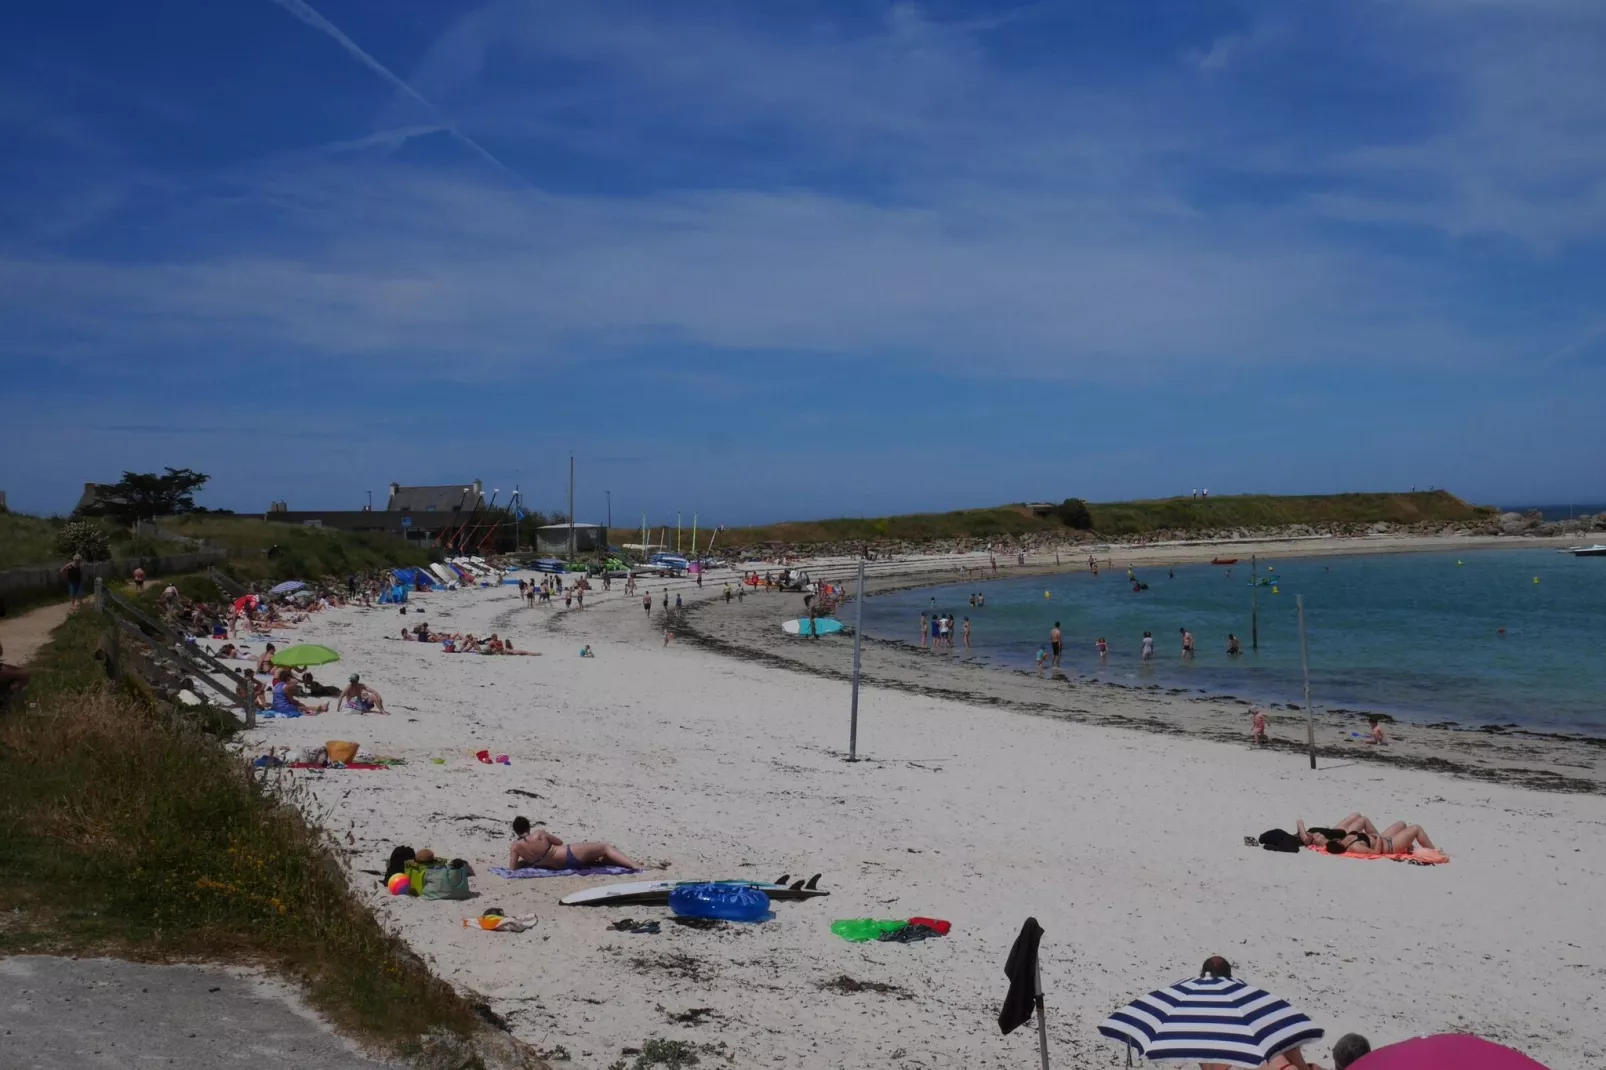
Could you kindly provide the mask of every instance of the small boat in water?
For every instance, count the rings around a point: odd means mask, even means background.
[[[1226,566],[1234,565],[1238,563],[1238,558],[1218,558],[1211,559],[1211,565]]]
[[[1576,557],[1606,557],[1606,545],[1600,544],[1596,544],[1588,547],[1577,547],[1573,548],[1569,551]]]

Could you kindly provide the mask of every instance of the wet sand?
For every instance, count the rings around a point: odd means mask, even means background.
[[[1040,678],[1035,671],[1001,669],[961,650],[934,652],[906,643],[867,639],[861,647],[861,683],[1072,721],[1248,744],[1248,709],[1257,696],[1212,696],[1185,688],[1122,684],[1077,676],[1073,670]],[[1314,718],[1318,757],[1432,770],[1545,790],[1606,793],[1606,739],[1550,734],[1511,728],[1477,728],[1397,722],[1387,725],[1390,743],[1382,748],[1350,740],[1350,734],[1368,728],[1364,712],[1317,708]],[[782,635],[778,622],[807,615],[802,594],[756,593],[727,605],[719,598],[686,606],[683,637],[720,654],[843,680],[851,679],[851,637],[845,634],[816,641]],[[1262,703],[1268,719],[1268,749],[1308,752],[1306,714],[1300,707]],[[902,571],[897,563],[883,563],[866,584],[872,592],[955,582],[952,568],[934,569],[914,560]],[[1115,554],[1115,565],[1185,563],[1186,556],[1156,559]],[[811,574],[835,579],[852,575],[851,565],[815,567]],[[1026,569],[1001,565],[1007,577],[1052,570],[1051,566],[1029,561]],[[852,603],[842,606],[840,617],[851,626]],[[977,580],[983,590],[990,569]],[[1354,548],[1352,540],[1347,552],[1378,552]]]

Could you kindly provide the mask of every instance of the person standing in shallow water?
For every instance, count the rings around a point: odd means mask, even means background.
[[[1141,653],[1142,660],[1151,660],[1154,655],[1154,640],[1150,631],[1145,631],[1142,638]]]
[[[1051,667],[1055,669],[1060,668],[1062,649],[1062,636],[1060,622],[1056,621],[1051,629],[1049,634],[1051,653]]]
[[[920,644],[923,650],[928,647],[928,615],[922,611],[920,622]]]

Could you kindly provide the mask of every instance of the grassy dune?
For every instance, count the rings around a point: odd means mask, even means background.
[[[1271,529],[1301,525],[1341,525],[1358,527],[1374,523],[1417,524],[1473,523],[1492,515],[1493,510],[1468,504],[1445,491],[1428,492],[1294,496],[1249,495],[1193,499],[1180,498],[1089,504],[1095,535],[1112,536],[1197,532],[1239,528]],[[730,529],[720,534],[716,545],[737,546],[776,544],[795,546],[832,542],[929,541],[1025,535],[1035,533],[1070,533],[1056,516],[1038,517],[1022,504],[994,508],[876,518],[841,518]]]
[[[94,655],[104,624],[87,604],[64,623],[34,665],[29,694],[0,717],[0,869],[15,877],[0,884],[0,953],[116,954],[138,959],[202,959],[266,964],[304,983],[310,1002],[344,1030],[398,1055],[436,1044],[458,1053],[450,1066],[483,1066],[474,1052],[483,1032],[477,1011],[381,924],[350,890],[320,822],[338,820],[337,814],[303,816],[295,786],[279,794],[202,723],[164,710],[134,678],[114,688]]]

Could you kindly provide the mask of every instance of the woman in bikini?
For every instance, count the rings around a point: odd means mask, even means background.
[[[1329,840],[1326,848],[1329,853],[1368,856],[1388,856],[1413,854],[1416,846],[1436,850],[1435,846],[1421,825],[1407,825],[1403,822],[1396,822],[1377,836],[1368,840],[1358,838],[1361,834],[1341,840]]]
[[[1363,840],[1369,841],[1380,834],[1370,819],[1357,812],[1351,814],[1331,828],[1316,827],[1307,829],[1303,821],[1299,820],[1296,824],[1298,838],[1302,845],[1324,847],[1330,840],[1338,840],[1354,835]]]
[[[572,869],[588,866],[607,865],[637,870],[644,868],[610,844],[597,842],[567,844],[559,837],[542,829],[533,830],[527,818],[520,816],[514,819],[512,826],[515,837],[509,849],[509,869],[540,868],[557,870]]]
[[[1370,820],[1357,813],[1350,815],[1334,829],[1306,829],[1302,821],[1298,823],[1298,835],[1302,843],[1322,848],[1333,854],[1348,854],[1370,856],[1412,854],[1416,846],[1432,849],[1437,849],[1421,825],[1407,825],[1404,821],[1396,822],[1380,832]]]

